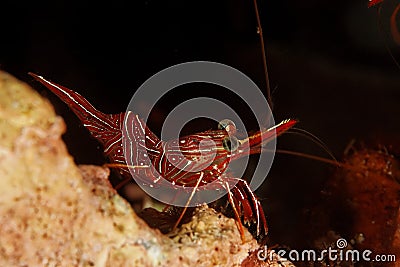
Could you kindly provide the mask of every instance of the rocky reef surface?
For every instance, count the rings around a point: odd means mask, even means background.
[[[205,206],[197,208],[191,221],[181,226],[171,238],[148,226],[142,219],[137,216],[129,204],[113,189],[108,180],[109,170],[100,166],[76,166],[61,137],[66,128],[62,118],[56,115],[51,104],[25,83],[4,72],[0,72],[0,266],[245,266],[290,266],[285,263],[258,261],[256,254],[260,246],[246,230],[246,243],[242,241],[234,220],[226,217]]]

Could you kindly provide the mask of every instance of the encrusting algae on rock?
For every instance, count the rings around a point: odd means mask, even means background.
[[[96,166],[76,166],[61,138],[65,130],[63,119],[56,115],[50,103],[27,85],[4,72],[0,72],[0,266],[240,266],[242,262],[247,266],[272,266],[249,257],[259,246],[246,230],[249,241],[243,244],[234,220],[226,217],[205,206],[199,207],[190,222],[181,226],[171,238],[150,227],[136,215],[128,203],[116,193],[108,181],[109,169]]]

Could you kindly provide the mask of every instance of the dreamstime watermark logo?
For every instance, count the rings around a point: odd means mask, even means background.
[[[203,170],[212,166],[218,155],[218,148],[212,136],[203,138],[199,145],[199,151],[208,151],[214,152],[200,155],[197,159],[184,157],[180,149],[190,149],[179,143],[179,134],[183,127],[190,121],[197,118],[207,118],[218,122],[227,119],[234,121],[238,128],[245,129],[245,124],[236,111],[224,103],[216,99],[204,97],[192,98],[178,105],[167,117],[162,127],[161,140],[166,141],[161,152],[153,147],[161,144],[153,144],[143,134],[150,112],[161,98],[173,89],[181,85],[192,83],[208,83],[224,87],[238,96],[248,105],[257,121],[260,129],[271,128],[275,123],[267,101],[261,91],[251,79],[238,70],[223,64],[212,62],[199,61],[180,64],[162,70],[145,81],[134,94],[128,106],[123,125],[122,135],[125,160],[130,167],[132,176],[140,187],[154,198],[171,205],[180,206],[194,206],[215,201],[227,193],[222,187],[219,179],[209,179],[199,186],[193,198],[193,186],[184,186],[177,183],[171,183],[171,177],[163,177],[166,168],[174,168],[172,176],[187,173],[187,176],[193,175],[194,179],[203,179],[207,174]],[[273,161],[276,144],[276,140],[274,139],[266,144],[262,144],[261,149],[269,151],[261,154],[254,172],[249,184],[252,191],[259,187],[267,176]],[[235,177],[242,177],[249,159],[245,157],[245,162],[227,161],[229,165],[227,169],[235,169]],[[154,177],[153,181],[144,182],[139,172],[150,174],[151,172]],[[145,112],[138,111],[138,107],[144,103],[151,107]],[[150,156],[159,158],[158,164],[153,164]],[[149,170],[136,168],[140,165],[149,166]],[[227,184],[231,188],[236,184],[231,181]],[[268,119],[270,125],[262,125]],[[192,199],[188,205],[188,199]],[[231,139],[233,134],[229,133]]]
[[[330,246],[323,250],[319,251],[311,249],[299,251],[300,250],[291,250],[287,251],[282,249],[278,250],[268,250],[267,246],[257,252],[258,259],[264,261],[274,261],[278,260],[283,261],[290,261],[294,262],[305,261],[321,262],[325,261],[332,262],[358,262],[362,261],[367,262],[393,262],[397,260],[394,254],[378,254],[374,255],[372,251],[368,249],[362,250],[362,251],[350,248],[347,240],[341,238],[336,241],[336,246]]]

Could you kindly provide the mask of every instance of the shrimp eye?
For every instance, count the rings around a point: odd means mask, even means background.
[[[239,142],[237,138],[233,136],[229,137],[225,137],[222,142],[224,149],[230,152],[232,152],[238,149],[239,145]]]
[[[223,119],[225,120],[220,121],[218,125],[218,129],[222,130],[226,130],[229,134],[232,134],[236,132],[236,126],[233,121],[232,121],[228,119]]]

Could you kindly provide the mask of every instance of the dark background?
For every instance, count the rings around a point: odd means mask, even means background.
[[[265,88],[261,53],[253,2],[245,0],[219,1],[113,1],[91,3],[74,1],[41,1],[1,3],[0,68],[27,82],[53,102],[58,113],[65,118],[68,130],[64,137],[70,152],[78,163],[104,163],[101,150],[65,105],[26,74],[31,71],[78,91],[102,111],[113,114],[124,111],[134,91],[150,76],[169,66],[187,61],[204,60],[220,62],[239,69],[255,81],[261,88]],[[260,1],[259,6],[265,37],[276,121],[288,118],[300,119],[299,127],[321,138],[339,160],[349,143],[354,140],[368,144],[371,139],[395,152],[398,151],[400,83],[400,71],[385,47],[385,43],[390,47],[395,57],[400,60],[400,48],[391,41],[388,21],[396,1],[385,1],[382,7],[382,28],[378,27],[377,8],[367,8],[367,1],[280,0],[276,1]],[[332,167],[316,161],[285,155],[277,155],[269,177],[258,192],[263,201],[270,224],[272,238],[281,243],[290,243],[291,237],[297,233],[297,219],[303,207],[310,203],[332,171]],[[279,138],[278,147],[326,157],[327,154],[310,141],[300,136],[288,135]],[[176,99],[193,97],[207,90],[198,85],[180,92],[160,105],[157,115],[149,124],[156,133],[161,126],[163,116],[176,104]],[[216,96],[221,97],[223,91],[213,90]]]

